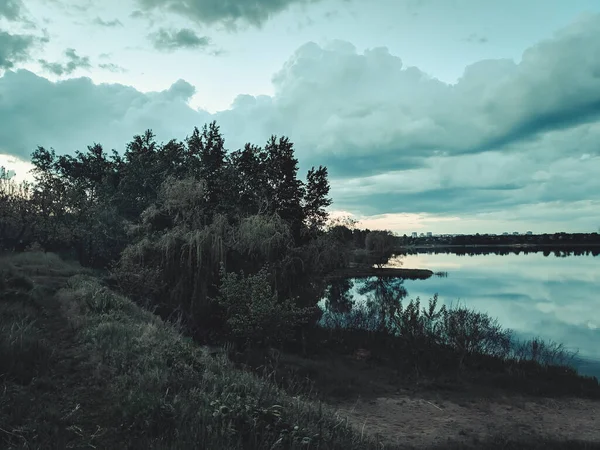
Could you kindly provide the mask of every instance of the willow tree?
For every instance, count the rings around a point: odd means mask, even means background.
[[[209,225],[203,225],[208,214],[203,182],[192,179],[176,180],[169,177],[158,191],[158,200],[141,214],[140,224],[132,229],[132,235],[139,236],[138,241],[130,246],[123,252],[115,272],[123,287],[129,294],[156,305],[164,312],[168,313],[179,309],[194,323],[199,324],[210,315],[210,297],[215,296],[220,264],[227,262],[226,254],[231,231],[227,219],[221,215],[215,215]],[[139,298],[141,294],[145,295],[144,299]]]

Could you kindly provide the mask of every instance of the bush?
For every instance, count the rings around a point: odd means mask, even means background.
[[[269,275],[266,268],[261,269],[257,274],[245,278],[235,273],[226,273],[222,266],[220,294],[216,301],[225,309],[226,325],[231,335],[244,344],[271,345],[278,345],[291,338],[297,327],[308,322],[309,318],[313,313],[314,308],[298,308],[293,300],[288,299],[280,303],[269,282]]]

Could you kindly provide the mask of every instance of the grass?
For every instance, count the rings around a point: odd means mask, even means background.
[[[75,275],[55,294],[35,299],[36,286],[16,268],[34,267],[38,276],[54,269],[64,274],[66,268],[55,261],[34,261],[29,260],[5,266],[2,272],[3,285],[19,285],[10,300],[2,302],[2,323],[7,325],[2,330],[2,401],[0,441],[8,448],[77,448],[92,444],[98,448],[152,448],[163,449],[196,448],[227,449],[300,448],[344,449],[376,448],[377,443],[359,434],[332,410],[323,404],[310,402],[299,396],[292,397],[267,379],[237,369],[224,357],[213,358],[181,334],[175,327],[106,288],[96,279],[88,275]],[[17,353],[26,366],[13,367],[9,364]]]
[[[540,339],[521,342],[514,339],[510,330],[503,329],[497,322],[486,315],[460,306],[436,310],[436,297],[424,308],[420,308],[419,299],[406,303],[399,308],[389,312],[385,326],[381,329],[377,311],[373,312],[366,306],[355,306],[350,313],[326,312],[322,320],[322,326],[310,332],[310,353],[330,358],[334,355],[350,355],[360,348],[370,351],[372,364],[395,371],[399,382],[418,383],[431,380],[443,380],[470,387],[474,384],[499,387],[529,395],[554,396],[578,396],[586,398],[600,398],[600,385],[595,377],[581,376],[571,365],[574,356],[557,343],[547,343]]]
[[[112,448],[147,449],[354,449],[409,448],[385,445],[377,439],[356,429],[332,409],[310,394],[305,378],[324,376],[323,385],[333,386],[344,369],[340,367],[326,376],[318,363],[292,356],[281,358],[273,353],[273,364],[263,364],[261,373],[240,369],[224,355],[213,356],[187,338],[176,324],[165,323],[157,316],[110,290],[89,272],[49,254],[32,253],[0,257],[0,448],[12,449]],[[472,448],[541,449],[541,439],[526,442],[500,437]],[[341,387],[341,396],[351,392],[364,381],[354,370],[354,382],[349,375],[339,379],[348,383],[347,392]],[[575,443],[568,447],[549,440],[543,448],[591,448],[591,444]],[[293,372],[295,367],[299,370],[283,384],[276,374],[284,368]],[[444,448],[471,448],[449,445]]]

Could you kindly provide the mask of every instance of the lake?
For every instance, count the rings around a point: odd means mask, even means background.
[[[513,329],[518,338],[529,339],[535,337],[563,344],[566,349],[579,351],[575,363],[580,373],[600,377],[600,258],[589,255],[557,257],[553,254],[546,256],[542,253],[497,255],[493,254],[469,255],[419,253],[394,258],[389,261],[388,267],[419,268],[447,272],[447,277],[434,276],[426,280],[405,280],[404,286],[408,292],[407,300],[419,297],[423,305],[437,292],[440,304],[452,305],[458,302],[472,309],[487,313],[498,320],[504,327]],[[352,289],[355,299],[360,296]]]

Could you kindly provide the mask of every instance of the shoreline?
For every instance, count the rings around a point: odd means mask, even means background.
[[[573,244],[569,243],[565,244],[546,244],[524,243],[517,244],[425,244],[404,246],[395,248],[394,251],[400,252],[404,250],[419,249],[434,249],[438,248],[442,249],[451,248],[544,248],[557,249],[577,247],[590,248],[596,248],[600,247],[600,244],[593,244],[585,243]]]

